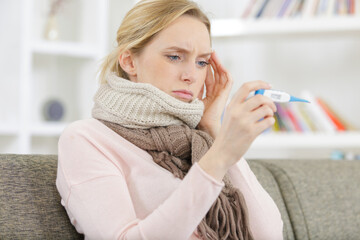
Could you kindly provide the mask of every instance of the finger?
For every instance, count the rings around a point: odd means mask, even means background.
[[[231,84],[233,82],[232,79],[231,75],[230,74],[227,70],[228,69],[224,68],[221,64],[222,71],[223,73],[223,77],[221,79],[223,84],[227,84],[230,80]]]
[[[263,120],[259,121],[256,123],[255,122],[255,127],[256,131],[255,134],[258,135],[260,134],[267,129],[272,126],[275,122],[275,118],[273,117],[265,117]]]
[[[214,51],[210,62],[214,70],[215,76],[215,82],[217,82],[223,85],[226,85],[229,80],[232,80],[229,73],[220,62],[218,57],[217,56],[217,55]]]
[[[245,105],[244,108],[247,111],[253,111],[258,108],[265,105],[271,108],[273,112],[277,112],[277,108],[274,102],[268,97],[261,95],[256,95],[247,100]]]
[[[220,76],[220,79],[221,83],[225,85],[226,84],[230,81],[232,86],[232,78],[230,73],[229,72],[220,61],[217,54],[215,53],[214,57],[214,61],[217,69]]]
[[[252,122],[257,122],[264,119],[268,117],[273,117],[274,113],[272,109],[268,106],[265,105],[258,108],[252,112],[250,113],[249,118]]]
[[[238,102],[242,102],[246,100],[250,93],[259,89],[270,89],[271,87],[271,85],[263,81],[259,80],[255,81],[247,82],[244,84],[243,84],[235,94],[233,100],[233,101]]]
[[[219,59],[215,51],[214,51],[211,56],[212,63],[214,64],[216,69],[219,71],[221,68],[221,64]]]
[[[220,76],[221,66],[219,65],[221,65],[218,58],[217,57],[216,53],[214,51],[211,56],[210,61],[211,65],[214,70],[215,79],[218,80],[219,80]]]
[[[211,69],[211,66],[208,66],[206,80],[205,78],[206,92],[208,96],[208,91],[210,94],[213,90],[213,89],[215,82],[213,73]]]

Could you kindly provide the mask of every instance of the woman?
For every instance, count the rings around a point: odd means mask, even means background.
[[[100,74],[101,84],[94,98],[93,119],[77,121],[66,128],[59,141],[59,158],[57,186],[72,224],[89,239],[282,239],[282,222],[280,214],[274,202],[261,186],[242,157],[257,136],[274,123],[273,114],[276,110],[274,103],[261,95],[245,100],[250,92],[262,88],[271,88],[267,83],[260,81],[246,83],[237,92],[226,109],[222,125],[220,121],[232,84],[231,76],[221,64],[211,48],[209,19],[200,11],[196,4],[187,0],[146,0],[140,2],[127,13],[117,33],[118,47],[106,58]],[[206,95],[203,99],[204,85],[206,90]]]

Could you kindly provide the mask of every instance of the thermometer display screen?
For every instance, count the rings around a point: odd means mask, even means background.
[[[281,95],[279,94],[272,93],[271,96],[272,99],[276,100],[280,100],[281,99]]]

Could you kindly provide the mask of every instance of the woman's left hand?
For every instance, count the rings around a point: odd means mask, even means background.
[[[225,107],[233,82],[232,78],[228,72],[221,64],[214,51],[210,57],[207,75],[205,81],[206,90],[206,94],[205,98],[202,98],[204,89],[203,87],[199,94],[198,98],[203,101],[205,107],[203,116],[198,126],[198,129],[203,130],[207,132],[215,139],[220,129],[221,125],[221,117]]]

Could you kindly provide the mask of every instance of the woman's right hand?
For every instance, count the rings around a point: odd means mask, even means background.
[[[256,95],[248,99],[247,98],[251,92],[260,89],[268,89],[272,87],[264,81],[254,81],[243,84],[242,87],[236,93],[226,109],[220,131],[212,146],[209,150],[199,162],[199,165],[208,173],[218,180],[221,180],[231,166],[241,159],[257,136],[265,130],[274,124],[275,120],[273,116],[276,111],[276,107],[274,103],[270,98],[260,95]]]

